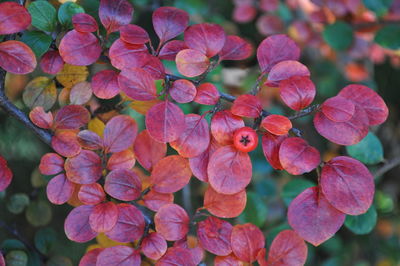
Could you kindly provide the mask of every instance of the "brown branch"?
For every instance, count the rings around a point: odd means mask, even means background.
[[[374,173],[374,176],[377,177],[381,176],[387,172],[399,166],[400,166],[400,157],[395,157],[386,163]]]

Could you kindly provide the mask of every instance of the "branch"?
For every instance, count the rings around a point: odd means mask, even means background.
[[[320,108],[320,106],[319,104],[315,104],[315,105],[310,106],[300,111],[294,115],[287,118],[291,119],[289,120],[294,120],[308,115],[312,113]]]
[[[0,68],[0,107],[7,113],[15,118],[36,134],[43,142],[51,146],[51,142],[52,134],[51,132],[40,128],[34,125],[27,116],[26,114],[19,109],[9,100],[5,94],[5,79],[6,71]]]
[[[392,169],[400,165],[400,157],[397,157],[392,159],[385,164],[374,173],[374,176],[377,177],[381,176]]]

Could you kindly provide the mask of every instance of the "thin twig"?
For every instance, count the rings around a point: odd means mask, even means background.
[[[308,107],[300,111],[294,115],[287,118],[291,119],[289,120],[293,120],[309,115],[320,108],[320,106],[321,105],[317,104]]]
[[[387,172],[400,165],[400,156],[392,159],[385,164],[374,173],[374,176],[377,177],[381,176]]]

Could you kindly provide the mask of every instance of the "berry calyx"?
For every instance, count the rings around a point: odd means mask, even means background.
[[[257,134],[255,130],[249,127],[242,127],[234,132],[233,141],[235,148],[243,152],[249,152],[253,150],[257,147],[258,142],[258,138]]]

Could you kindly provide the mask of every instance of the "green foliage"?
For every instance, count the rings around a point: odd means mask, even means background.
[[[388,11],[393,1],[394,0],[363,0],[364,5],[370,10],[374,12],[378,17],[380,17],[386,14]]]
[[[371,232],[375,226],[377,221],[377,213],[374,205],[372,205],[366,213],[361,215],[355,216],[349,216],[351,215],[346,216],[345,225],[348,229],[352,231],[353,233],[361,235],[363,234],[367,234]]]
[[[338,51],[340,51],[348,49],[351,45],[353,41],[354,37],[353,31],[350,25],[344,22],[340,21],[338,21],[333,24],[326,26],[323,32],[323,37],[326,42],[334,49]]]
[[[20,240],[14,239],[6,239],[1,243],[0,248],[3,252],[7,253],[13,250],[25,250],[25,246]]]
[[[44,254],[49,254],[55,244],[57,240],[57,238],[55,230],[51,228],[43,228],[36,232],[34,239],[34,243],[37,249]]]
[[[21,41],[25,43],[32,48],[33,52],[34,52],[37,59],[39,60],[44,53],[47,52],[52,42],[52,40],[51,36],[39,31],[28,31],[23,34],[21,38]]]
[[[31,225],[36,226],[42,226],[46,225],[51,221],[52,215],[52,210],[49,203],[46,201],[42,200],[38,200],[31,203],[28,207],[25,214],[28,221]]]
[[[46,1],[34,1],[28,6],[28,10],[31,15],[32,19],[32,25],[39,29],[43,31],[50,32],[54,31],[56,26],[57,21],[57,17],[56,10],[51,4]]]
[[[15,214],[19,214],[23,212],[26,206],[28,206],[30,202],[28,195],[27,195],[24,193],[15,193],[17,194],[13,194],[8,201],[7,208],[11,213]]]
[[[400,27],[396,25],[386,25],[378,31],[375,37],[375,42],[385,48],[389,49],[396,50],[400,48]]]
[[[28,257],[26,253],[26,252],[19,250],[14,250],[7,253],[5,260],[6,258],[6,265],[11,266],[24,266],[28,265]]]
[[[58,19],[61,24],[65,29],[69,29],[72,28],[72,19],[73,15],[80,13],[85,13],[85,10],[79,5],[73,2],[65,2],[65,3],[61,5],[58,11]]]
[[[356,144],[350,146],[346,146],[347,153],[351,156],[357,159],[366,164],[377,164],[383,160],[383,148],[381,143],[374,133],[370,132],[363,140]]]
[[[261,227],[265,224],[267,217],[267,207],[261,196],[253,192],[247,192],[247,201],[245,209],[239,217],[239,220],[244,223],[252,223],[259,227]]]

